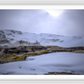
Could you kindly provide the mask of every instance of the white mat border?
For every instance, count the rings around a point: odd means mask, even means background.
[[[0,0],[0,5],[17,5],[15,4],[20,5],[84,5],[84,0]]]

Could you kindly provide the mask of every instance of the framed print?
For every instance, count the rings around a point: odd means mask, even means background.
[[[65,1],[57,0],[42,0],[30,0],[20,0],[0,0],[0,83],[13,83],[11,84],[18,83],[26,83],[24,84],[31,83],[61,83],[59,84],[68,83],[84,83],[84,31],[84,3],[82,0],[80,1],[73,1],[67,0],[69,1],[63,0]]]

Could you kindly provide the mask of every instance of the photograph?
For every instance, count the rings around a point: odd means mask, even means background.
[[[84,75],[84,9],[0,9],[0,75]]]

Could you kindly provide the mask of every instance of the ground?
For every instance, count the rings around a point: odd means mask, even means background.
[[[60,75],[58,74],[65,75],[81,75],[79,74],[84,75],[84,54],[82,53],[74,53],[70,52],[72,53],[68,52],[61,52],[59,53],[53,53],[45,54],[37,56],[27,57],[26,61],[14,62],[2,64],[0,64],[0,74],[3,75],[12,75],[10,74],[15,75],[54,75],[52,74],[56,75]]]

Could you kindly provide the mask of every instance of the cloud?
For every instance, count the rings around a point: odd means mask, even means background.
[[[42,10],[0,10],[0,29],[9,29],[20,30],[24,32],[39,33],[49,33],[63,35],[68,36],[83,35],[84,35],[83,30],[84,32],[84,10],[66,10],[57,17],[54,17],[47,12],[48,11]]]

